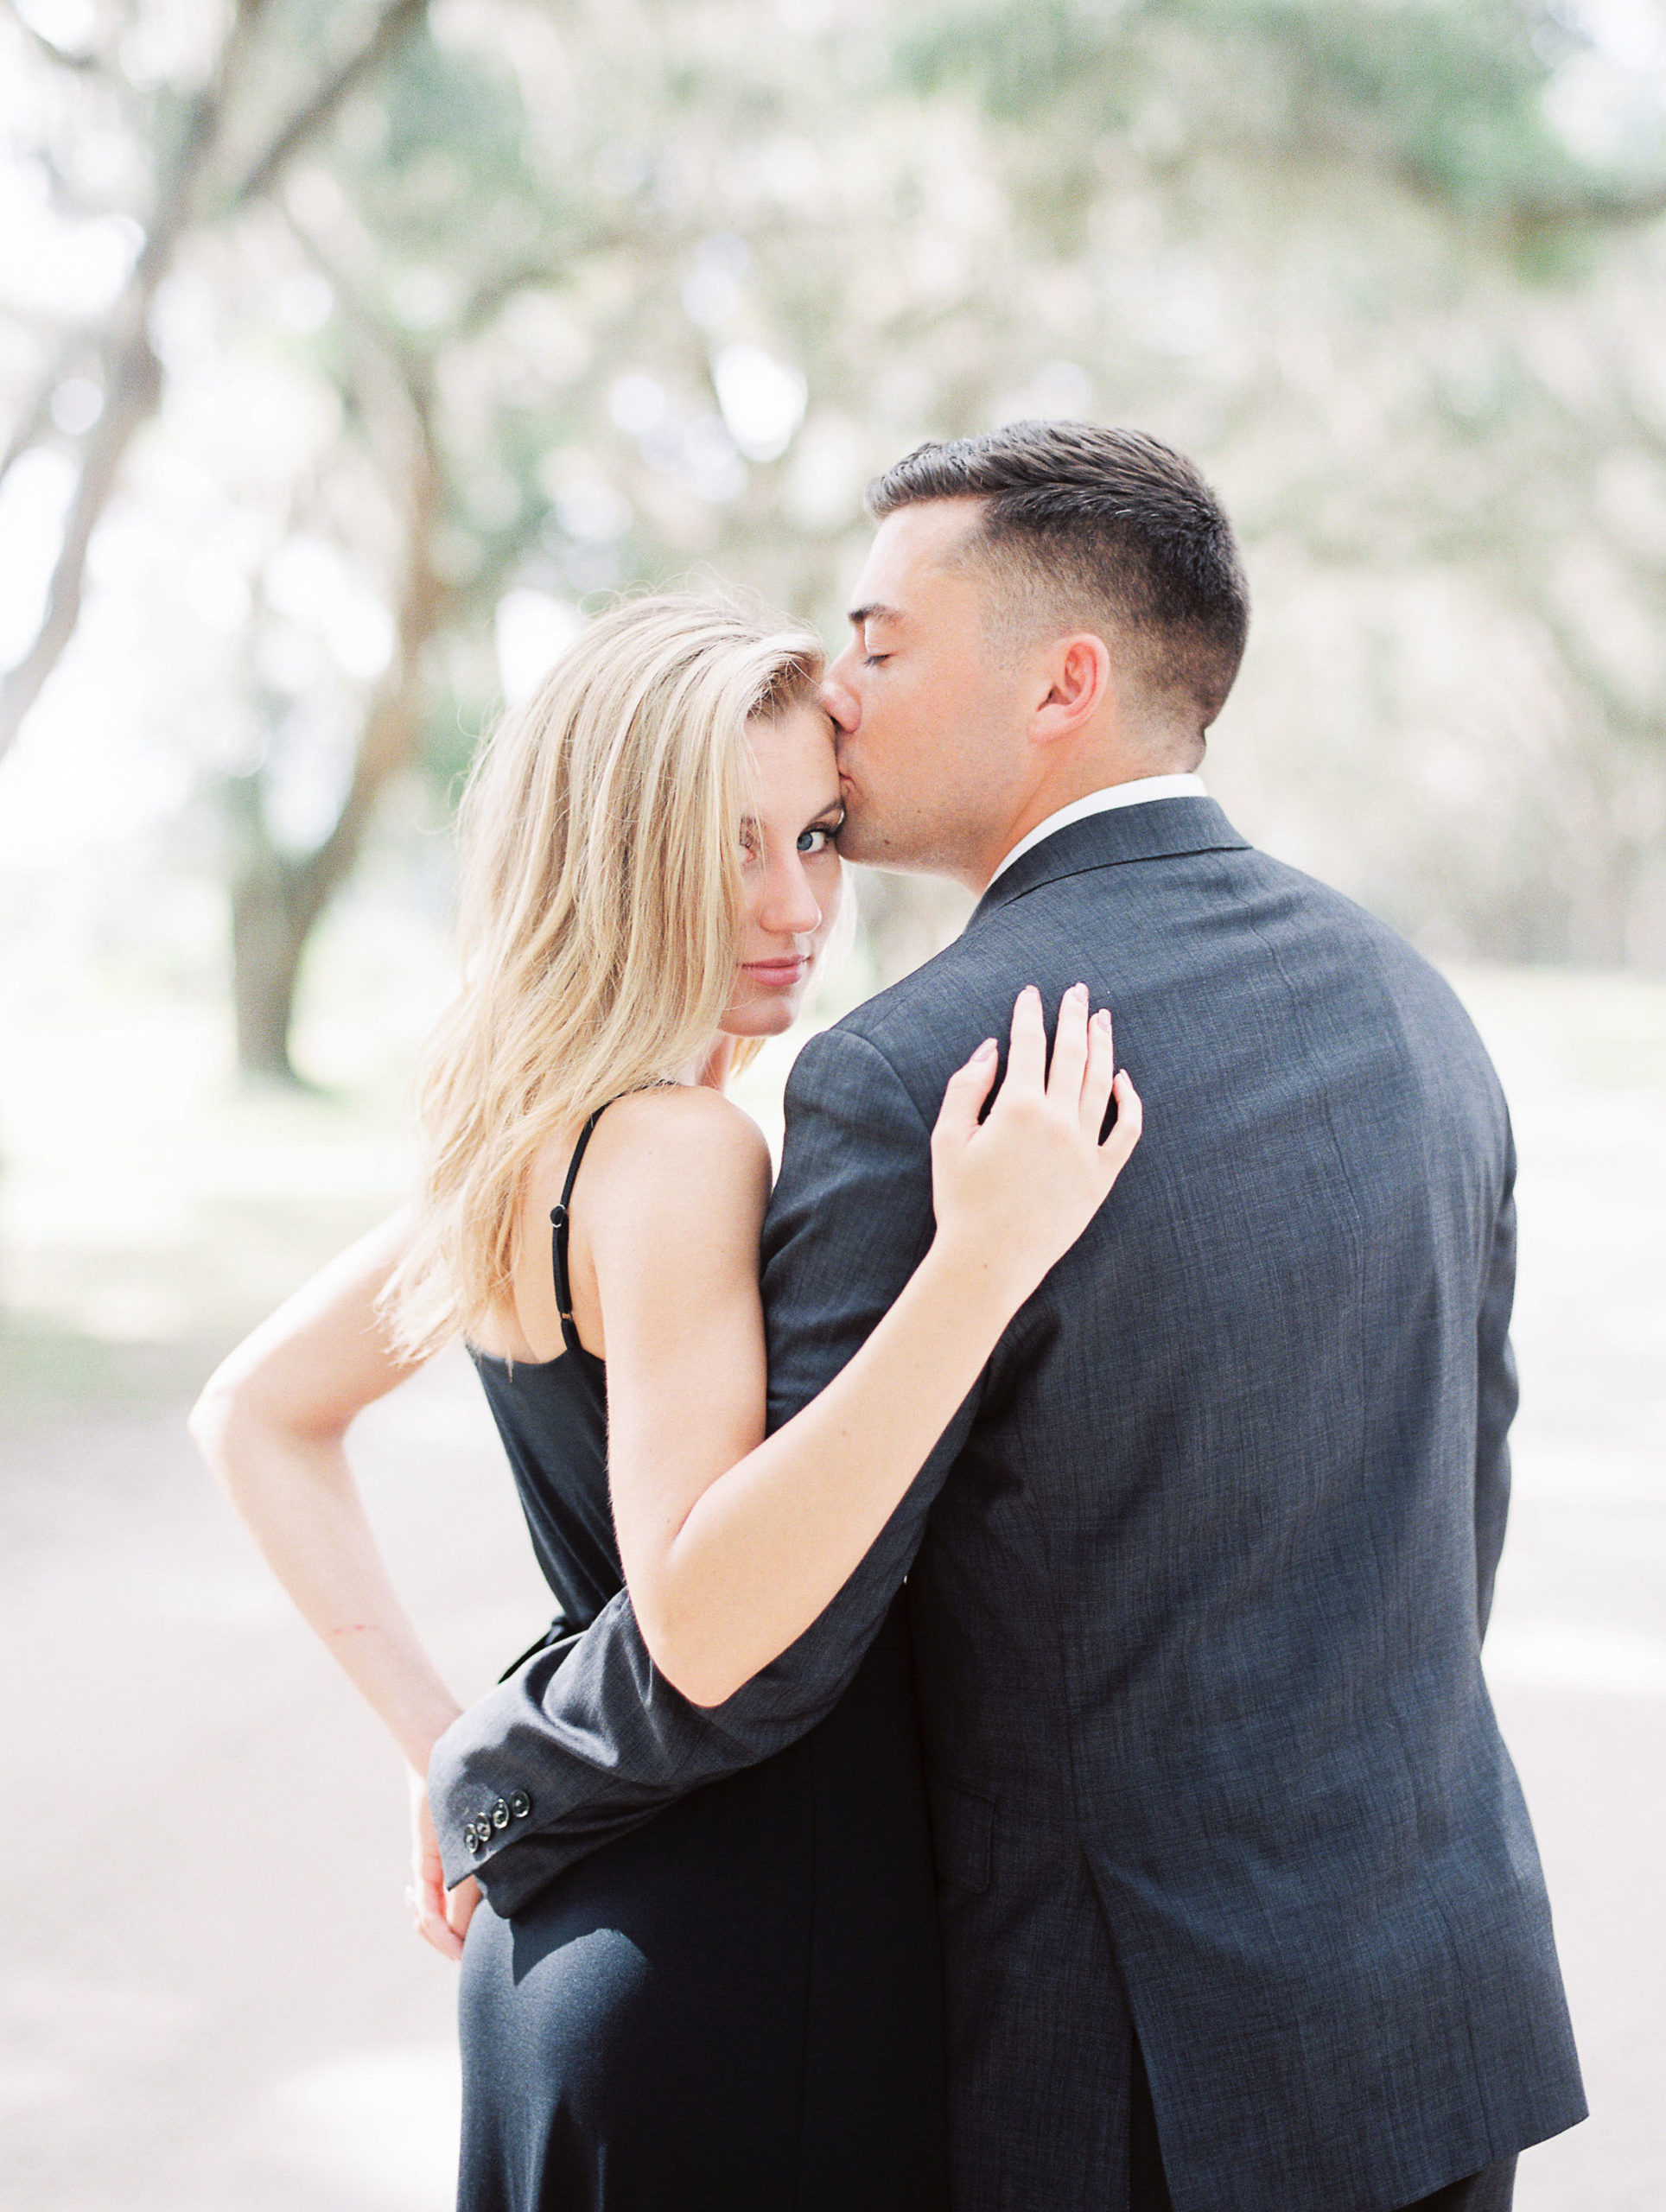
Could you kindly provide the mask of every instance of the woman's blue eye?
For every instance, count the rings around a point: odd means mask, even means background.
[[[801,855],[812,855],[825,850],[834,833],[823,829],[811,829],[800,833],[797,842],[797,849]]]

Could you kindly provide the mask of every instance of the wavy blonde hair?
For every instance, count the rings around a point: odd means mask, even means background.
[[[501,1313],[509,1297],[518,1217],[531,1163],[548,1142],[619,1095],[684,1076],[709,1052],[736,984],[741,889],[739,828],[747,808],[746,726],[812,698],[822,669],[821,645],[811,631],[715,597],[663,594],[624,603],[591,624],[525,703],[505,714],[477,757],[460,810],[461,990],[432,1039],[418,1079],[417,1108],[424,1165],[414,1237],[379,1301],[395,1348],[419,1357]]]

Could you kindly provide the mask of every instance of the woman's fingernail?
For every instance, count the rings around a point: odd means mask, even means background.
[[[1085,998],[1088,994],[1087,986],[1084,983],[1079,982],[1071,986],[1068,995],[1074,997],[1078,996]]]
[[[1109,1033],[1111,1024],[1111,1019],[1109,1010],[1101,1008],[1093,1017],[1095,1027]]]
[[[994,1039],[986,1039],[977,1048],[972,1057],[974,1061],[983,1061],[996,1054],[998,1047]]]

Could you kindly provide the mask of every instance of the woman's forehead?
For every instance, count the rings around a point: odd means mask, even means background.
[[[754,766],[756,803],[764,807],[777,802],[797,804],[809,795],[812,809],[837,798],[839,790],[831,721],[819,706],[806,701],[778,716],[756,720],[747,726],[747,743]]]

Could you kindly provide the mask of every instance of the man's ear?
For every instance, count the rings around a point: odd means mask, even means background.
[[[1049,744],[1075,734],[1099,711],[1112,690],[1111,656],[1103,639],[1094,632],[1074,632],[1052,642],[1038,676],[1046,686],[1031,715],[1031,735],[1038,741]]]

